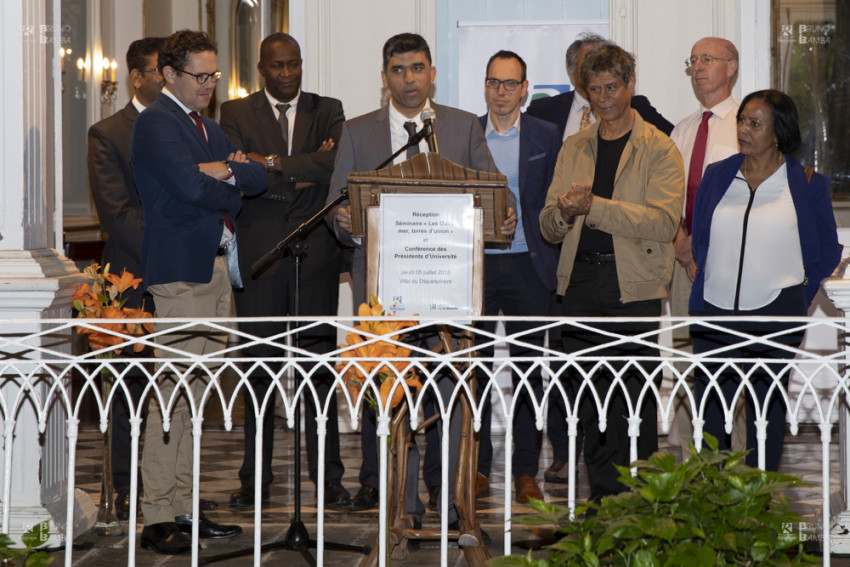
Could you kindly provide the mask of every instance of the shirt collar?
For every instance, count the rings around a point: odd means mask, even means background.
[[[138,112],[141,113],[144,109],[145,111],[146,106],[142,104],[139,100],[137,96],[134,95],[134,96],[131,101]]]
[[[417,126],[417,130],[421,128],[423,125],[421,117],[421,112],[416,116],[412,118],[408,118],[395,108],[392,101],[388,102],[389,110],[390,124],[392,130],[401,130],[404,128],[403,124],[408,121],[414,121]],[[422,111],[426,109],[430,108],[430,98],[427,99]]]
[[[298,102],[301,92],[300,88],[295,96],[289,101],[285,103],[273,97],[265,87],[264,92],[267,99],[273,108],[276,109],[276,105],[281,103],[290,105],[290,109],[296,109]]]
[[[187,114],[194,112],[186,106],[169,90],[167,86],[162,88],[162,93],[169,97]]]
[[[708,110],[723,120],[729,112],[736,111],[739,105],[731,95],[730,96],[713,107],[707,109],[701,106],[700,105],[701,112]]]
[[[498,136],[506,137],[515,135],[519,133],[521,120],[520,119],[522,112],[518,113],[515,121],[512,126],[506,129],[504,133],[499,133],[497,129],[494,126],[492,120],[491,114],[488,110],[488,117],[485,132],[485,136],[490,136],[491,132]]]
[[[574,97],[573,104],[579,108],[583,108],[585,106],[589,106],[590,104],[576,89],[574,92]]]

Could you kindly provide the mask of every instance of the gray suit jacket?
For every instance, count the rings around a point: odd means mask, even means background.
[[[348,173],[373,170],[392,154],[389,114],[389,106],[374,111],[348,121],[343,127],[337,153],[328,202],[336,198],[347,184]],[[459,109],[430,103],[435,113],[435,129],[441,156],[463,166],[477,170],[494,172],[498,171],[487,146],[485,137],[477,116]],[[356,247],[352,267],[352,279],[354,283],[354,300],[356,305],[365,300],[364,276],[365,272],[365,253],[363,247],[354,242],[349,232],[339,229],[335,219],[335,211],[331,211],[326,219],[342,244]]]

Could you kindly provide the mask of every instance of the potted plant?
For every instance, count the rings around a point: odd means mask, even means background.
[[[554,525],[559,541],[547,547],[548,557],[510,556],[490,559],[489,567],[525,566],[529,567],[596,566],[662,567],[666,566],[711,567],[722,565],[818,565],[819,561],[803,552],[801,536],[796,527],[801,525],[802,517],[789,511],[785,489],[807,485],[799,477],[751,468],[743,464],[746,452],[717,451],[717,439],[705,434],[705,447],[699,453],[691,444],[691,456],[677,465],[673,454],[660,452],[643,461],[634,462],[638,475],[632,476],[629,468],[619,467],[620,481],[629,488],[626,492],[604,498],[599,504],[587,503],[578,507],[572,521],[568,508],[533,500],[532,505],[540,513],[519,519],[520,523],[533,526]]]

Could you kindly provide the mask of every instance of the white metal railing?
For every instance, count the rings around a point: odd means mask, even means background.
[[[108,350],[71,354],[71,339],[75,326],[95,327],[101,320],[4,321],[0,326],[0,407],[4,428],[2,506],[2,529],[8,534],[11,507],[15,507],[12,442],[18,420],[29,413],[44,433],[51,412],[62,412],[68,441],[66,543],[66,565],[72,565],[73,515],[76,445],[83,402],[95,403],[102,431],[106,428],[109,407],[115,396],[126,396],[132,417],[132,494],[136,493],[141,418],[148,400],[153,399],[167,412],[197,373],[207,382],[199,405],[188,395],[194,427],[194,486],[199,486],[203,409],[210,404],[220,405],[228,432],[239,394],[249,388],[251,371],[259,368],[274,381],[265,398],[254,401],[262,414],[272,396],[280,395],[290,427],[300,399],[317,405],[320,456],[324,454],[328,403],[335,389],[322,400],[310,378],[320,371],[331,371],[345,399],[352,426],[356,428],[367,390],[378,396],[377,359],[352,356],[355,347],[343,346],[332,352],[315,354],[298,347],[298,334],[326,327],[344,337],[359,321],[380,319],[289,318],[290,329],[274,337],[257,337],[238,330],[236,322],[261,322],[269,319],[168,319],[168,328],[140,338],[127,338],[122,347],[139,343],[153,347],[168,334],[188,332],[225,333],[231,338],[226,348],[202,356],[158,348],[154,358],[101,358]],[[738,369],[742,381],[735,398],[754,397],[748,379],[754,367],[765,369],[774,380],[775,394],[783,398],[792,435],[803,419],[820,427],[822,451],[823,546],[829,551],[830,537],[830,512],[829,450],[834,426],[848,392],[845,350],[826,352],[781,346],[778,336],[744,337],[745,342],[767,342],[794,354],[777,369],[775,361],[726,358],[722,349],[697,356],[662,344],[665,332],[694,323],[688,318],[658,318],[659,329],[629,337],[609,333],[611,344],[633,343],[657,349],[659,356],[625,359],[599,357],[596,349],[564,354],[556,337],[613,321],[609,319],[522,318],[550,335],[551,347],[529,343],[529,331],[508,337],[482,331],[474,324],[489,318],[423,321],[404,331],[408,336],[433,334],[438,327],[448,328],[454,336],[466,332],[474,338],[474,346],[446,354],[396,338],[360,333],[366,346],[381,341],[412,348],[408,357],[379,359],[398,363],[391,373],[401,377],[414,368],[426,391],[438,397],[442,419],[450,420],[451,409],[463,395],[471,399],[474,427],[480,427],[483,401],[474,399],[474,388],[464,380],[476,374],[487,379],[493,414],[510,424],[515,410],[508,371],[520,374],[520,387],[532,392],[530,377],[538,371],[544,376],[544,398],[533,400],[537,427],[543,428],[547,403],[560,396],[566,404],[570,457],[568,505],[576,505],[575,441],[578,422],[576,407],[590,397],[603,417],[615,389],[629,397],[622,379],[625,372],[636,371],[646,379],[638,399],[629,401],[631,456],[636,457],[640,406],[648,398],[656,399],[661,433],[669,431],[676,397],[684,398],[690,407],[698,447],[702,434],[703,405],[694,395],[691,377],[695,372],[710,373],[712,362]],[[843,339],[849,320],[841,318],[787,318],[798,329],[828,331]],[[325,463],[320,459],[318,474],[317,562],[323,564]],[[387,487],[387,444],[389,412],[385,406],[378,411],[381,487]],[[148,380],[142,403],[135,406],[123,381],[132,367],[144,372]],[[399,379],[393,388],[402,388],[411,410],[411,427],[418,425],[425,397]],[[354,397],[341,374],[356,367],[369,376],[364,389]],[[511,490],[504,490],[504,554],[511,550]],[[278,355],[260,360],[243,356],[242,346],[258,344],[273,347]],[[136,531],[136,500],[131,498],[128,565],[135,565]],[[442,396],[435,382],[440,372],[450,372],[459,379],[450,397]],[[592,374],[605,368],[615,376],[611,391],[596,391]],[[157,383],[169,372],[179,380],[171,398],[163,399]],[[261,507],[255,507],[255,565],[259,565],[262,529]],[[511,359],[497,349],[510,344],[520,345],[532,352],[527,358]],[[114,374],[114,385],[107,400],[100,395],[99,376],[104,370]],[[505,479],[511,479],[512,429],[505,428]],[[584,381],[573,395],[558,378],[577,371]],[[446,512],[442,515],[441,564],[447,565]],[[759,420],[759,455],[763,464],[766,422]],[[387,526],[386,490],[382,490],[379,526]],[[386,532],[379,533],[379,564],[383,565],[387,543]],[[237,378],[234,392],[221,387],[225,372]],[[84,381],[80,391],[71,391],[72,372]],[[731,425],[734,400],[726,400],[726,419]],[[193,566],[198,562],[197,530],[193,534]],[[704,319],[701,325],[721,325],[723,319]],[[257,452],[261,451],[261,421],[258,417]],[[783,387],[779,378],[791,374],[791,387]],[[443,458],[443,486],[451,480]],[[496,347],[496,355],[481,356],[481,350]],[[444,458],[450,449],[447,435],[441,448]],[[198,510],[198,491],[194,495],[194,511]],[[279,362],[279,371],[268,363]],[[757,413],[764,409],[755,401]]]

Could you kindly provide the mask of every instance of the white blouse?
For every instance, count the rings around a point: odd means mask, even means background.
[[[782,289],[802,283],[804,279],[804,269],[795,208],[788,183],[786,166],[782,165],[752,193],[741,172],[737,175],[716,207],[711,222],[709,247],[706,261],[704,299],[717,307],[731,310],[735,308],[736,292],[738,296],[738,309],[746,311],[766,306],[776,298]]]

